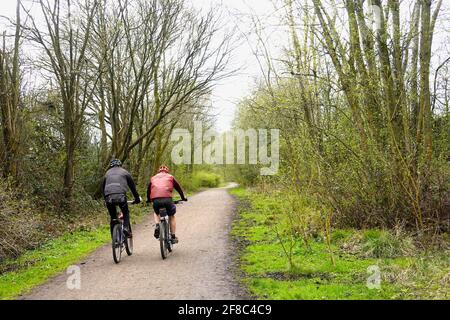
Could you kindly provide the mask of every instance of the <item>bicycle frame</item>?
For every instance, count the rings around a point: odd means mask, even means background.
[[[163,259],[167,259],[169,253],[173,251],[173,245],[171,236],[170,219],[169,214],[168,216],[167,211],[165,208],[161,208],[159,211],[160,227],[160,243],[161,255]],[[183,203],[181,201],[174,201],[174,205]]]
[[[117,264],[121,261],[122,252],[125,250],[130,257],[133,250],[133,241],[131,237],[126,237],[124,230],[124,224],[123,213],[120,207],[117,215],[117,219],[113,220],[114,224],[112,235],[112,244],[113,258],[115,263]],[[133,204],[134,202],[128,201],[128,204]],[[130,233],[131,231],[131,224],[130,226]],[[117,231],[117,227],[119,228]]]
[[[172,252],[173,248],[173,245],[171,240],[171,236],[170,221],[169,217],[165,208],[161,208],[159,212],[160,220],[160,244],[161,254],[163,259],[166,259],[168,255],[168,252]]]

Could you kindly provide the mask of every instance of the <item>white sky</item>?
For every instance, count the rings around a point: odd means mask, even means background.
[[[265,25],[272,26],[268,29],[270,48],[274,57],[279,55],[282,45],[288,43],[288,35],[279,25],[279,16],[282,12],[276,10],[272,2],[277,2],[280,8],[280,1],[266,0],[190,0],[195,7],[207,10],[213,5],[221,8],[225,29],[232,29],[238,27],[238,35],[241,39],[235,51],[229,69],[239,69],[236,75],[219,83],[213,91],[212,101],[217,118],[217,129],[222,132],[230,128],[238,102],[243,98],[250,95],[261,73],[259,65],[253,52],[257,44],[254,34],[252,35],[253,24],[251,20],[251,15],[255,15]],[[11,17],[15,16],[16,0],[0,0],[0,15]],[[437,26],[438,33],[435,39],[435,47],[441,49],[447,42],[450,29],[446,23],[445,27]],[[443,16],[449,17],[448,5],[450,1],[445,0]],[[4,21],[0,20],[0,31]],[[442,55],[442,59],[447,58],[448,54]],[[251,37],[246,40],[244,34]],[[440,60],[441,56],[436,59]]]
[[[213,96],[213,104],[219,116],[216,125],[218,130],[222,132],[229,129],[233,120],[237,104],[243,98],[251,94],[252,90],[261,74],[260,68],[253,52],[257,44],[253,32],[253,24],[250,17],[255,14],[262,22],[267,23],[271,20],[274,24],[278,22],[275,12],[275,8],[271,0],[191,0],[195,7],[209,9],[210,6],[217,6],[222,8],[225,27],[229,29],[237,28],[239,40],[230,65],[230,69],[239,69],[235,76],[223,81],[214,89]],[[271,35],[271,44],[274,51],[278,50],[276,43],[284,36],[276,33]],[[250,37],[248,40],[246,36]]]

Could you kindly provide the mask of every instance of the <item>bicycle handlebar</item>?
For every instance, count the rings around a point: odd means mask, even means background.
[[[132,205],[135,204],[136,204],[134,200],[132,201],[127,201],[127,203]],[[143,200],[142,197],[138,197],[140,198],[140,199],[141,204]]]
[[[172,202],[177,205],[178,204],[182,204],[187,201],[187,199],[185,200],[177,200]],[[147,200],[147,203],[152,203],[153,201],[148,202]]]

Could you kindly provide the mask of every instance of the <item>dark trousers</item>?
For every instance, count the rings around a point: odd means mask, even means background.
[[[174,203],[172,198],[157,198],[153,200],[153,206],[154,210],[157,215],[160,215],[160,209],[165,208],[168,216],[174,216],[176,213],[176,206]]]
[[[124,227],[131,231],[130,224],[130,218],[128,204],[127,202],[113,203],[108,203],[107,201],[106,205],[111,218],[110,222],[110,226],[111,236],[115,224],[114,220],[117,220],[117,207],[118,205],[123,214],[124,220]]]

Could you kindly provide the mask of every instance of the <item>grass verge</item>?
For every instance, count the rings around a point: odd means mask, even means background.
[[[233,235],[241,245],[240,263],[244,276],[243,281],[251,294],[259,299],[301,300],[336,299],[366,300],[373,299],[450,299],[450,260],[448,251],[440,250],[424,252],[415,247],[410,239],[404,235],[400,238],[385,230],[332,230],[329,243],[320,232],[312,235],[308,240],[288,238],[285,243],[279,235],[284,226],[282,200],[273,196],[237,187],[229,192],[238,199],[238,218],[233,225]],[[291,247],[292,256],[290,263],[283,247]],[[377,288],[368,288],[377,283],[378,278],[381,285]]]
[[[17,259],[4,261],[0,263],[0,270],[4,270],[0,273],[0,300],[11,300],[29,292],[34,288],[44,283],[50,278],[62,272],[72,265],[77,263],[81,260],[100,247],[108,243],[110,240],[109,223],[103,226],[93,230],[86,230],[71,232],[48,242],[44,245],[35,250],[28,251],[22,255]],[[148,212],[148,208],[135,206],[132,210],[132,223],[136,224],[142,221],[146,212]],[[107,212],[98,213],[105,215],[106,222]]]

